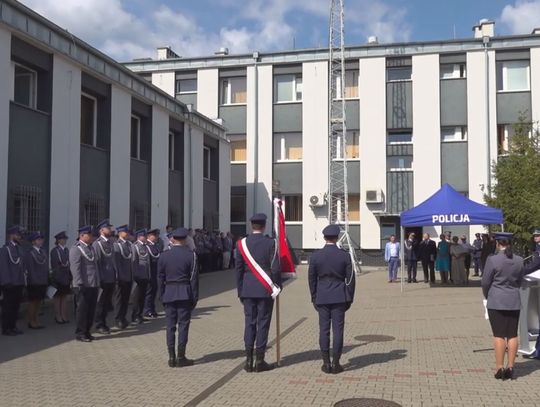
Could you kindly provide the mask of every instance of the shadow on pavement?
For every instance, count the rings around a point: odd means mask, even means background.
[[[233,360],[241,357],[245,357],[245,350],[234,350],[230,351],[219,352],[215,353],[206,355],[195,361],[198,364],[203,364],[210,363],[223,360]]]
[[[533,358],[526,358],[525,361],[515,364],[515,378],[518,379],[521,377],[525,377],[534,373],[540,370],[540,360]]]
[[[236,289],[236,274],[234,268],[229,270],[219,271],[201,274],[200,279],[199,288],[200,292],[199,296],[199,300],[214,296],[230,290]]]
[[[395,360],[404,359],[407,355],[407,350],[403,349],[397,349],[391,351],[387,353],[375,353],[363,355],[349,359],[347,363],[343,365],[345,371],[349,371],[356,370],[367,367],[367,366],[377,364],[383,364]]]

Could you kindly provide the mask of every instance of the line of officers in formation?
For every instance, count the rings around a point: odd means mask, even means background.
[[[164,306],[166,321],[166,340],[170,367],[181,367],[193,365],[194,361],[186,357],[190,320],[199,298],[199,272],[198,257],[188,230],[181,227],[168,233],[166,245],[159,238],[159,230],[139,230],[134,233],[135,241],[130,243],[130,231],[128,225],[116,227],[117,240],[111,240],[113,226],[105,219],[96,228],[99,236],[94,238],[92,226],[79,227],[77,241],[68,249],[66,231],[55,235],[56,243],[50,254],[50,262],[56,290],[55,297],[63,298],[71,289],[75,295],[76,341],[89,342],[95,339],[91,333],[92,325],[101,334],[110,334],[107,316],[113,309],[117,328],[124,329],[128,326],[127,312],[133,285],[135,283],[135,297],[130,321],[136,325],[145,322],[144,316],[157,317],[155,302],[157,294]],[[265,357],[274,301],[271,290],[263,283],[260,273],[265,273],[275,286],[282,288],[281,269],[276,241],[265,234],[267,218],[265,214],[256,214],[250,218],[252,233],[245,238],[243,250],[236,250],[235,266],[238,296],[243,307],[245,323],[244,338],[246,357],[244,369],[248,372],[261,372],[273,369],[274,365],[266,362]],[[340,361],[343,345],[345,313],[353,302],[355,287],[354,272],[349,254],[337,247],[340,228],[331,224],[322,231],[327,244],[311,256],[309,270],[309,286],[312,303],[319,315],[319,341],[323,363],[321,370],[326,373],[339,373],[343,371]],[[29,328],[40,329],[37,318],[41,301],[45,298],[49,282],[49,258],[42,248],[44,237],[39,231],[31,235],[32,248],[26,254],[21,247],[21,229],[16,226],[7,230],[7,243],[0,251],[0,286],[3,294],[2,315],[2,335],[13,336],[23,333],[15,326],[25,285],[31,302],[36,307],[29,316]],[[56,323],[66,323],[65,301],[57,306]],[[329,346],[331,330],[333,346]]]

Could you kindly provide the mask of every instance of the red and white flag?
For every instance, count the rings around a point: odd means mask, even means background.
[[[296,278],[296,271],[291,252],[288,244],[285,227],[285,219],[283,211],[283,201],[278,198],[274,198],[274,226],[277,239],[278,251],[282,273],[282,278]]]

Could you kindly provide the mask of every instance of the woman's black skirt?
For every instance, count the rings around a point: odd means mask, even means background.
[[[47,287],[46,285],[28,285],[27,288],[28,300],[31,301],[40,301],[44,299],[46,295]]]
[[[512,338],[517,337],[520,310],[502,310],[488,309],[489,320],[492,328],[493,336],[500,338]]]
[[[55,297],[65,295],[67,295],[71,293],[71,290],[70,285],[64,285],[56,283],[55,286],[55,287],[57,290],[56,294],[55,292]]]

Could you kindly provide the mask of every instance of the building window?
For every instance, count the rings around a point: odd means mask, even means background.
[[[203,149],[203,175],[204,179],[210,180],[211,178],[211,149],[205,146]]]
[[[81,143],[87,145],[95,147],[97,146],[97,99],[87,94],[83,93],[81,96],[81,118],[80,131]]]
[[[246,195],[231,195],[231,222],[246,222]]]
[[[98,194],[89,193],[82,201],[81,218],[80,225],[97,225],[105,216],[105,200],[102,195]]]
[[[497,128],[497,135],[498,155],[503,155],[508,154],[510,149],[512,138],[514,137],[516,130],[515,125],[511,124],[500,124]],[[528,136],[530,137],[533,135],[529,129]]]
[[[196,93],[197,91],[197,80],[196,78],[194,79],[177,79],[176,82],[176,93],[179,94],[189,94]]]
[[[131,119],[131,158],[139,160],[141,159],[141,127],[140,118],[132,114]]]
[[[299,74],[293,75],[292,73],[287,75],[276,75],[274,79],[274,99],[276,103],[299,102],[302,100],[302,76]]]
[[[282,197],[284,203],[283,208],[286,221],[291,222],[302,222],[303,216],[302,195],[286,195]]]
[[[134,230],[140,229],[148,227],[149,221],[149,217],[148,204],[144,203],[138,203],[133,207],[131,223],[133,226]]]
[[[234,78],[226,78],[221,80],[221,105],[241,104],[245,104],[247,102],[246,79],[245,77],[238,77]]]
[[[359,152],[359,131],[355,130],[348,130],[347,133],[346,145],[345,149],[346,151],[346,159],[360,159]],[[342,141],[342,137],[338,135],[337,142],[337,159],[342,159],[342,147],[341,145]]]
[[[402,81],[406,81],[411,80],[412,71],[412,67],[410,66],[407,66],[403,67],[397,67],[387,68],[387,82]]]
[[[169,170],[174,170],[176,169],[175,162],[175,135],[173,132],[169,132]]]
[[[13,211],[14,209],[13,223],[19,225],[23,228],[29,231],[41,230],[41,189],[36,186],[21,185],[14,190],[13,201]]]
[[[497,62],[497,91],[530,91],[529,61],[525,60],[521,60],[519,61],[505,61]]]
[[[348,194],[348,206],[347,204],[348,210],[348,220],[351,222],[360,222],[360,194]],[[338,221],[342,222],[345,221],[345,212],[344,197],[342,196],[337,200],[337,205]]]
[[[387,137],[387,144],[411,144],[412,142],[412,132],[410,131],[401,131],[397,132],[388,132]]]
[[[247,160],[247,142],[245,136],[229,136],[230,140],[231,156],[231,163],[245,163]]]
[[[458,127],[443,127],[441,130],[441,142],[452,142],[467,141],[467,128],[463,126]]]
[[[356,70],[349,70],[345,72],[345,88],[344,86],[345,99],[353,99],[358,98],[359,94],[358,87],[358,76],[359,72]],[[336,86],[338,97],[336,98],[341,99],[341,78],[339,75],[336,79]]]
[[[387,156],[387,171],[403,171],[412,170],[413,158],[411,154],[406,156]]]
[[[302,160],[303,149],[302,148],[302,133],[280,133],[274,135],[274,162],[287,161],[297,161]]]
[[[453,64],[440,64],[440,79],[449,79],[466,78],[466,63],[457,63]]]
[[[37,103],[37,72],[20,64],[15,64],[14,87],[14,102],[24,105],[32,109],[36,109]]]

